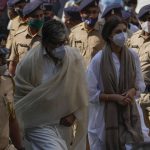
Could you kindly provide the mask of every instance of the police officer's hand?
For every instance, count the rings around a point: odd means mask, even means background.
[[[72,126],[76,118],[74,115],[75,114],[72,114],[64,117],[60,120],[60,124],[65,126],[68,127]]]

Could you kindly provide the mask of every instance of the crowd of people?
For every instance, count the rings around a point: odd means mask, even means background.
[[[0,150],[150,150],[150,3],[143,3],[138,12],[136,11],[137,1],[133,0],[70,0],[66,1],[50,0],[1,0],[0,5]]]

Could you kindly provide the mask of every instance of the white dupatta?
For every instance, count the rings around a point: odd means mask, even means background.
[[[70,46],[65,46],[66,54],[63,62],[62,67],[54,77],[45,83],[40,83],[42,75],[43,59],[42,46],[38,44],[38,46],[30,50],[25,58],[18,64],[16,72],[15,81],[16,86],[15,99],[16,112],[18,116],[21,120],[23,122],[24,128],[28,128],[45,124],[50,124],[52,125],[59,121],[63,117],[69,115],[69,114],[79,112],[79,114],[77,117],[77,127],[75,144],[80,141],[81,138],[86,135],[87,125],[87,112],[88,98],[85,73],[84,68],[82,61],[83,59],[80,55],[77,49],[69,47]]]

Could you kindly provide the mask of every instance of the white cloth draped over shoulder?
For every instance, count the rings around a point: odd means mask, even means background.
[[[82,60],[83,60],[79,53],[77,49],[69,47],[70,46],[65,46],[66,53],[62,63],[61,69],[50,79],[46,82],[42,83],[43,63],[43,46],[39,45],[31,50],[29,52],[25,58],[18,64],[16,72],[15,80],[16,86],[15,99],[15,103],[16,111],[17,115],[23,124],[24,128],[30,128],[43,125],[48,125],[46,124],[53,125],[58,124],[61,118],[70,114],[74,113],[78,114],[76,117],[77,122],[76,137],[75,135],[74,146],[80,141],[82,137],[86,135],[87,125],[87,114],[88,98],[85,74],[85,71]]]

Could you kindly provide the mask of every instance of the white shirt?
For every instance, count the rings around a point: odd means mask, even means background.
[[[104,102],[100,102],[99,99],[101,92],[102,90],[103,92],[103,85],[101,79],[100,68],[100,64],[102,55],[102,51],[99,51],[92,60],[89,66],[87,73],[88,84],[90,100],[89,98],[89,119],[88,132],[91,133],[97,134],[98,137],[102,143],[105,143],[104,138],[105,133],[104,110]],[[135,83],[139,90],[141,92],[145,90],[145,86],[143,78],[141,73],[140,62],[138,56],[135,51],[134,51],[131,49],[129,49],[133,55],[135,61],[136,69],[136,79]],[[117,78],[119,78],[120,70],[120,62],[118,58],[115,53],[112,53],[113,62],[116,70],[117,76]],[[105,70],[105,65],[104,68]]]

